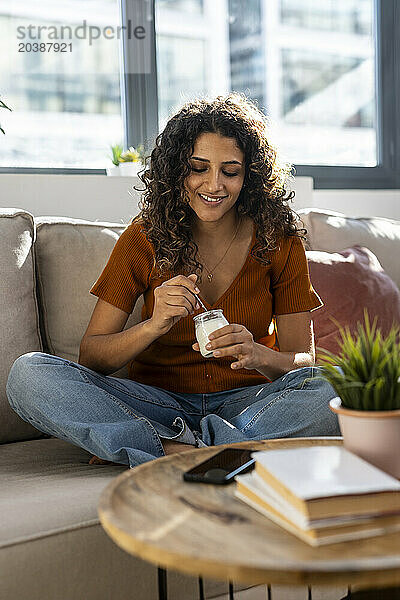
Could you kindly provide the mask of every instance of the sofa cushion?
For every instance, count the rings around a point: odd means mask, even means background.
[[[124,230],[126,225],[115,223],[92,222],[78,219],[55,217],[38,217],[36,221],[37,237],[35,247],[38,277],[39,299],[43,324],[45,351],[73,361],[78,360],[80,342],[88,324],[97,299],[88,292],[103,269],[118,238]],[[141,320],[142,297],[140,298],[126,324],[126,328],[130,327]],[[124,367],[114,374],[119,377],[128,377],[128,368]]]
[[[393,323],[400,324],[400,291],[390,277],[385,273],[376,256],[368,249],[357,246],[353,246],[340,252],[332,253],[317,251],[307,251],[310,278],[324,303],[323,307],[313,313],[313,318],[317,351],[321,348],[337,354],[340,350],[340,335],[333,319],[343,327],[348,326],[352,333],[357,332],[357,321],[364,322],[364,308],[366,308],[371,322],[377,316],[377,325],[381,330],[383,335],[387,335]]]
[[[114,598],[120,600],[148,600],[157,598],[157,572],[155,567],[120,550],[103,531],[99,523],[97,507],[101,492],[114,477],[125,471],[127,467],[88,465],[89,453],[64,441],[52,438],[3,445],[0,454],[0,513],[4,518],[0,519],[0,598],[14,598],[20,600],[42,600],[48,598],[60,598],[64,600]],[[196,597],[197,579],[171,572],[168,576],[170,597],[180,600]],[[208,580],[205,585],[208,599],[227,590],[227,583]]]
[[[0,213],[0,368],[0,443],[35,438],[43,435],[29,424],[23,421],[10,407],[7,400],[5,389],[8,374],[15,359],[26,352],[35,351],[42,351],[39,328],[37,302],[35,287],[35,269],[32,248],[34,237],[34,227],[32,215],[22,210],[11,208],[1,208]]]
[[[310,250],[319,250],[331,252],[339,251],[357,244],[369,248],[377,257],[386,273],[391,277],[398,287],[400,287],[400,262],[398,258],[400,254],[400,221],[379,217],[358,218],[348,217],[341,213],[319,209],[308,209],[300,209],[298,213],[308,231],[307,236]]]

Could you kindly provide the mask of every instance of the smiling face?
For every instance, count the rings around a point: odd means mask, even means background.
[[[194,145],[194,150],[190,160],[192,171],[185,181],[185,187],[189,194],[191,208],[196,214],[199,220],[206,222],[212,222],[219,221],[233,209],[242,188],[245,174],[244,154],[237,145],[235,139],[222,136],[215,133],[203,133],[197,139]]]

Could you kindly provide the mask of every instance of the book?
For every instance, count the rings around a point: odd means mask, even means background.
[[[255,452],[251,455],[256,458],[255,471],[279,496],[309,520],[350,515],[366,515],[372,512],[390,515],[400,510],[400,481],[340,446],[316,446],[309,447]]]
[[[312,546],[316,546],[375,536],[400,531],[400,512],[389,514],[372,513],[364,515],[337,517],[310,520],[290,504],[269,488],[256,472],[236,476],[236,483],[235,496],[269,518],[274,522]]]
[[[362,514],[342,515],[332,516],[325,518],[312,519],[305,515],[290,503],[277,493],[275,489],[267,484],[256,472],[235,476],[236,488],[240,493],[253,497],[257,496],[256,502],[259,499],[268,505],[268,509],[275,510],[283,514],[285,518],[289,520],[302,529],[320,529],[334,526],[338,527],[356,523],[367,523],[374,519],[383,515],[390,517],[396,517],[400,519],[400,510],[382,513],[378,511],[372,505],[369,513]]]

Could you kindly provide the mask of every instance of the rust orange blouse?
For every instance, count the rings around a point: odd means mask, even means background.
[[[272,348],[276,339],[274,334],[267,334],[274,315],[310,311],[324,305],[310,283],[307,261],[302,241],[297,237],[289,237],[281,241],[280,248],[267,254],[272,264],[263,265],[250,254],[257,239],[254,226],[252,244],[243,267],[231,285],[212,306],[205,303],[208,309],[221,308],[229,322],[242,324],[253,334],[254,340]],[[129,363],[129,378],[138,382],[181,393],[209,393],[268,382],[269,380],[255,370],[234,370],[229,367],[234,358],[204,358],[190,346],[196,341],[193,316],[187,316],[175,324],[168,333],[155,340],[149,347]],[[151,318],[154,300],[153,289],[173,276],[170,272],[161,278],[155,276],[153,247],[142,230],[139,220],[134,220],[121,234],[100,276],[89,292],[126,312],[131,313],[139,296],[144,294],[144,305],[142,309],[142,321]]]

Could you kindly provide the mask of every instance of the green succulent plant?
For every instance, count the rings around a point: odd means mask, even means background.
[[[0,108],[2,108],[6,109],[10,111],[12,111],[13,110],[9,107],[0,99]],[[3,129],[0,124],[0,130],[4,135],[5,133],[4,129]]]
[[[127,150],[120,155],[119,162],[144,162],[144,148],[142,144],[139,144],[136,149],[132,146]]]
[[[342,406],[349,409],[365,411],[380,411],[400,409],[400,341],[399,326],[393,325],[387,336],[383,337],[380,329],[377,329],[377,317],[371,325],[366,309],[364,315],[365,324],[358,322],[356,332],[353,337],[348,327],[344,328],[339,326],[339,331],[341,336],[339,356],[324,350],[320,357],[320,363],[322,375],[332,386],[341,399]]]
[[[119,166],[121,154],[122,154],[123,149],[122,145],[118,144],[114,144],[116,145],[111,146],[111,150],[112,154],[111,158],[112,162],[115,166]]]

